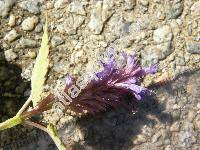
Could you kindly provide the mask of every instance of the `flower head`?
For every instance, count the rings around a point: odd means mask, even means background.
[[[85,88],[81,90],[77,97],[74,98],[67,107],[71,110],[77,113],[85,113],[83,112],[93,113],[93,114],[98,112],[105,111],[109,107],[115,107],[121,105],[128,107],[133,106],[129,104],[133,104],[137,100],[142,100],[146,96],[147,96],[153,93],[150,90],[142,86],[141,85],[141,80],[148,74],[154,74],[157,70],[157,64],[147,68],[143,68],[139,65],[138,60],[134,56],[123,53],[123,56],[126,62],[123,67],[118,67],[114,58],[113,58],[107,63],[100,61],[103,66],[103,71],[96,73],[96,79],[92,79],[86,86]],[[68,91],[71,85],[75,84],[72,77],[68,76],[66,82],[66,86],[65,91]],[[126,95],[131,95],[132,99],[128,101],[124,99]]]

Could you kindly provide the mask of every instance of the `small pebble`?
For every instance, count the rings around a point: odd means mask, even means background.
[[[166,5],[165,8],[167,19],[176,19],[180,16],[182,15],[184,7],[184,4],[182,0],[176,0],[172,1],[167,1],[165,5]]]
[[[37,47],[37,42],[35,40],[22,38],[21,40],[20,38],[19,44],[16,46],[19,48],[33,48]]]
[[[30,31],[34,29],[35,26],[38,22],[38,17],[34,16],[33,17],[29,17],[25,19],[22,23],[22,29],[26,31]]]
[[[146,0],[140,0],[140,3],[144,6],[148,6],[149,2]]]
[[[191,14],[195,16],[198,16],[200,13],[200,1],[198,1],[194,3],[191,8]]]
[[[13,53],[13,49],[8,49],[10,50],[6,50],[4,54],[5,54],[5,57],[7,61],[11,61],[16,59],[17,57],[17,55],[14,51]]]
[[[52,2],[47,2],[46,7],[48,10],[53,8],[54,6]]]
[[[14,15],[10,15],[10,16],[9,20],[8,25],[11,27],[15,26],[16,22],[16,17]]]
[[[102,2],[100,1],[99,0],[93,9],[91,13],[90,20],[88,24],[88,26],[93,33],[96,34],[100,34],[103,28],[103,23],[102,18],[101,14],[102,16]]]
[[[83,6],[80,2],[76,1],[75,1],[71,3],[70,3],[69,7],[69,11],[73,13],[75,13],[81,15],[85,15],[85,11]]]
[[[55,9],[59,9],[64,7],[64,3],[65,4],[69,1],[67,0],[57,0],[54,5],[54,6]]]
[[[180,123],[178,122],[176,122],[172,124],[170,128],[170,131],[174,132],[178,132],[180,129]]]
[[[29,58],[34,59],[36,56],[36,52],[28,52],[28,57],[31,57]]]
[[[42,32],[43,28],[43,27],[42,23],[41,23],[37,24],[37,26],[35,28],[35,32],[39,33]]]
[[[53,36],[51,42],[52,46],[55,47],[62,44],[64,41],[61,37],[57,36]]]
[[[134,8],[136,4],[136,0],[125,0],[125,10],[130,10]]]
[[[187,42],[186,46],[187,45],[186,47],[188,52],[192,54],[200,54],[200,42]]]
[[[9,41],[7,42],[12,42],[18,38],[19,36],[19,35],[15,29],[12,30],[8,33],[5,35],[4,40]]]
[[[169,41],[173,40],[172,39],[172,35],[173,37],[172,32],[170,26],[166,25],[164,26],[163,26],[155,30],[154,29],[153,36],[153,40],[157,43],[161,43]]]

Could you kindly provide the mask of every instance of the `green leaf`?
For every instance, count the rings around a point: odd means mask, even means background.
[[[44,28],[44,31],[42,39],[41,48],[40,46],[39,52],[37,56],[35,64],[32,72],[31,81],[31,94],[30,96],[32,100],[33,104],[33,106],[36,106],[37,104],[41,99],[41,95],[43,91],[43,86],[45,81],[45,77],[48,70],[49,62],[48,56],[49,52],[48,37],[48,27],[47,18],[46,21]]]

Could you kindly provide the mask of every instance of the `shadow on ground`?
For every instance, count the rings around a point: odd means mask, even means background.
[[[158,86],[156,90],[156,97],[148,97],[143,101],[136,103],[137,113],[133,115],[130,111],[120,108],[116,110],[108,112],[102,115],[102,117],[94,118],[95,117],[89,118],[81,119],[78,124],[82,128],[85,135],[84,141],[74,143],[71,149],[78,150],[126,150],[133,149],[135,144],[148,142],[144,139],[148,139],[152,140],[153,135],[161,131],[158,128],[158,124],[162,124],[164,126],[169,126],[178,119],[180,119],[180,115],[178,111],[166,110],[166,103],[169,101],[174,101],[174,103],[183,103],[185,102],[180,99],[183,97],[189,97],[190,93],[187,93],[185,89],[190,79],[194,78],[194,82],[200,73],[199,71],[192,71],[186,72],[178,76],[173,80],[160,87]],[[143,134],[147,138],[141,138],[138,140],[137,136]],[[189,101],[193,101],[194,104],[197,100],[191,99],[185,103],[190,103]],[[165,99],[161,101],[161,97],[165,92]],[[196,96],[198,99],[198,91],[196,91]],[[177,102],[174,99],[178,96]]]
[[[164,106],[157,103],[155,97],[150,97],[142,102],[137,103],[137,111],[135,115],[130,111],[123,108],[119,108],[118,110],[110,111],[106,113],[101,117],[95,118],[88,118],[79,121],[79,126],[87,131],[86,134],[86,138],[84,144],[80,143],[75,143],[72,148],[75,150],[91,149],[98,150],[102,149],[103,150],[127,150],[133,148],[133,140],[136,136],[142,132],[142,127],[145,126],[152,128],[156,125],[156,120],[147,116],[152,115],[164,124],[172,124],[172,118],[170,114],[162,112],[164,110]]]
[[[21,77],[21,71],[22,71],[20,67],[14,64],[12,64],[6,61],[4,53],[4,51],[0,46],[0,105],[1,109],[0,110],[0,115],[1,117],[0,121],[2,121],[8,118],[13,116],[19,109],[23,104],[25,102],[26,98],[24,95],[24,92],[29,88],[30,90],[30,82],[24,81]]]
[[[24,81],[21,77],[21,71],[22,71],[20,67],[14,64],[12,64],[6,61],[3,48],[0,47],[0,122],[1,122],[9,118],[14,116],[25,101],[26,97],[24,96],[24,92],[30,87],[30,83],[26,81]],[[15,140],[15,138],[20,137],[18,136],[23,136],[21,132],[19,132],[20,126],[17,126],[17,127],[3,131],[0,132],[0,147],[2,147],[8,143],[9,143]]]
[[[0,46],[0,122],[2,122],[7,119],[14,116],[25,102],[29,96],[28,93],[30,90],[30,82],[26,81],[21,78],[21,73],[22,71],[20,67],[14,64],[9,63],[5,58],[4,51]],[[2,131],[0,131],[0,149],[2,148],[5,150],[31,150],[35,149],[42,150],[46,149],[50,150],[52,149],[56,149],[56,147],[53,143],[53,142],[47,134],[40,130],[34,128],[22,126],[23,125],[19,125],[9,129]]]

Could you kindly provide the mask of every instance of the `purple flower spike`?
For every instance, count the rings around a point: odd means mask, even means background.
[[[150,67],[144,69],[139,65],[138,61],[134,56],[123,53],[124,58],[126,63],[122,68],[118,68],[114,59],[111,59],[108,63],[100,62],[104,66],[103,71],[96,73],[97,78],[90,81],[85,88],[81,90],[77,96],[72,101],[67,107],[71,110],[77,113],[91,113],[93,114],[104,111],[109,107],[116,107],[122,105],[128,107],[132,106],[134,100],[142,100],[146,96],[150,95],[152,92],[148,89],[142,86],[141,85],[142,79],[148,74],[152,74],[156,73],[157,69],[157,65],[153,65]],[[71,77],[69,75],[66,81],[66,90],[69,89],[73,82]],[[132,95],[132,100],[128,101],[124,99],[125,95]]]

